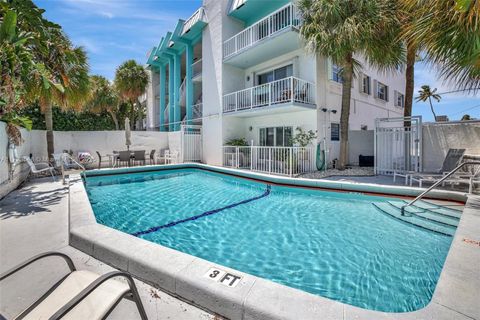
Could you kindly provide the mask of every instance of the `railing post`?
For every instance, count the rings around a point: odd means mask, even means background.
[[[293,174],[293,159],[292,155],[293,151],[293,148],[289,148],[289,175],[292,176]]]
[[[272,82],[268,83],[268,105],[271,105],[272,103],[272,83],[270,83]]]
[[[250,149],[250,171],[252,171],[253,159],[253,146],[251,146]]]
[[[270,147],[268,148],[269,152],[269,157],[267,158],[269,158],[268,162],[269,166],[269,174],[271,174],[271,167],[272,161],[271,152],[272,148]]]
[[[294,97],[296,93],[296,88],[294,86],[294,80],[293,75],[290,80],[291,80],[291,100],[292,104],[294,101]]]
[[[237,168],[238,170],[239,166],[239,147],[236,147],[236,163],[235,168]]]

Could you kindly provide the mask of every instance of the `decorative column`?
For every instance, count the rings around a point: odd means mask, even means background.
[[[174,61],[173,57],[170,57],[169,60],[169,111],[168,113],[169,117],[168,122],[169,120],[169,131],[174,131],[174,103],[175,99],[174,90],[175,85],[174,82]]]
[[[174,101],[173,99],[174,105],[174,123],[175,121],[174,130],[176,131],[180,130],[181,112],[179,102],[180,104],[180,96],[181,74],[181,55],[179,54],[175,54],[174,57]]]
[[[193,106],[194,92],[193,79],[192,81],[193,75],[193,69],[192,67],[193,63],[193,59],[194,53],[192,44],[187,44],[186,47],[186,119],[188,125],[192,124],[193,114]]]
[[[165,119],[166,97],[166,66],[167,65],[163,64],[159,67],[159,98],[160,96],[159,103],[159,115],[160,127],[160,131],[167,131],[165,125]]]

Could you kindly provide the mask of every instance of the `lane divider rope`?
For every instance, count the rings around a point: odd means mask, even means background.
[[[218,213],[227,209],[233,208],[237,206],[245,204],[250,202],[255,201],[268,196],[271,192],[271,186],[267,184],[267,189],[262,195],[235,203],[229,205],[224,207],[208,211],[201,214],[180,220],[175,221],[159,226],[153,227],[149,229],[142,231],[131,233],[130,234],[137,237],[143,235],[155,232],[162,229],[172,227],[177,225],[183,223],[196,220],[204,217]]]

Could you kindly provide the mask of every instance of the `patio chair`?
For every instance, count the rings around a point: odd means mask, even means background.
[[[53,181],[55,181],[54,170],[56,169],[49,164],[45,162],[36,163],[36,165],[28,156],[24,156],[22,159],[27,162],[28,166],[29,164],[31,174],[36,175],[34,176],[39,176],[43,174],[49,173],[52,177]]]
[[[98,157],[98,169],[102,168],[101,167],[101,164],[104,162],[106,162],[110,164],[111,160],[106,156],[102,156],[99,151],[96,151],[96,153]]]
[[[151,150],[149,158],[150,160],[150,165],[156,164],[155,158],[155,154],[156,150],[154,149],[152,150]]]
[[[146,150],[140,150],[138,151],[134,151],[134,155],[132,161],[133,159],[134,166],[136,162],[144,163],[142,164],[144,165],[146,164],[145,151]]]
[[[177,163],[178,161],[179,152],[175,150],[174,151],[166,150],[165,149],[164,157],[163,157],[165,165],[166,164],[168,164]]]
[[[443,162],[442,167],[439,171],[434,172],[408,173],[408,176],[405,178],[410,180],[410,185],[411,187],[414,181],[419,183],[419,187],[422,187],[422,183],[425,181],[433,180],[435,181],[444,176],[444,174],[451,172],[453,169],[459,165],[465,153],[465,149],[449,149],[445,158]]]
[[[46,252],[33,257],[10,270],[0,275],[0,281],[1,281],[39,260],[54,256],[62,258],[66,263],[70,272],[56,283],[41,297],[15,318],[18,319],[60,319],[64,317],[70,319],[105,319],[123,298],[134,301],[142,320],[146,320],[147,316],[143,306],[133,279],[130,274],[124,272],[116,271],[101,275],[85,270],[81,270],[77,271],[70,257],[62,253],[56,252]],[[112,278],[121,278],[125,279],[127,283],[121,282]]]
[[[130,166],[131,155],[131,151],[119,151],[117,160],[116,162],[120,164],[121,163],[126,163],[128,167],[129,166]]]
[[[393,177],[393,181],[395,182],[397,177],[405,178],[405,185],[409,185],[409,178],[410,180],[410,186],[412,186],[413,181],[411,180],[412,176],[416,182],[417,178],[421,176],[443,175],[445,172],[449,172],[455,168],[460,162],[465,152],[465,149],[449,149],[445,157],[443,162],[442,167],[439,171],[433,172],[424,172],[422,173],[413,171],[405,170],[394,170]]]

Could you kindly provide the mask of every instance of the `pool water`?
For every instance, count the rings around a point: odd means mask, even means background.
[[[431,298],[453,238],[405,224],[373,208],[372,202],[383,202],[393,199],[365,195],[274,186],[197,169],[174,170],[87,177],[87,190],[97,221],[102,224],[162,245],[229,267],[318,295],[367,309],[389,312],[401,312],[417,310],[427,305]]]

